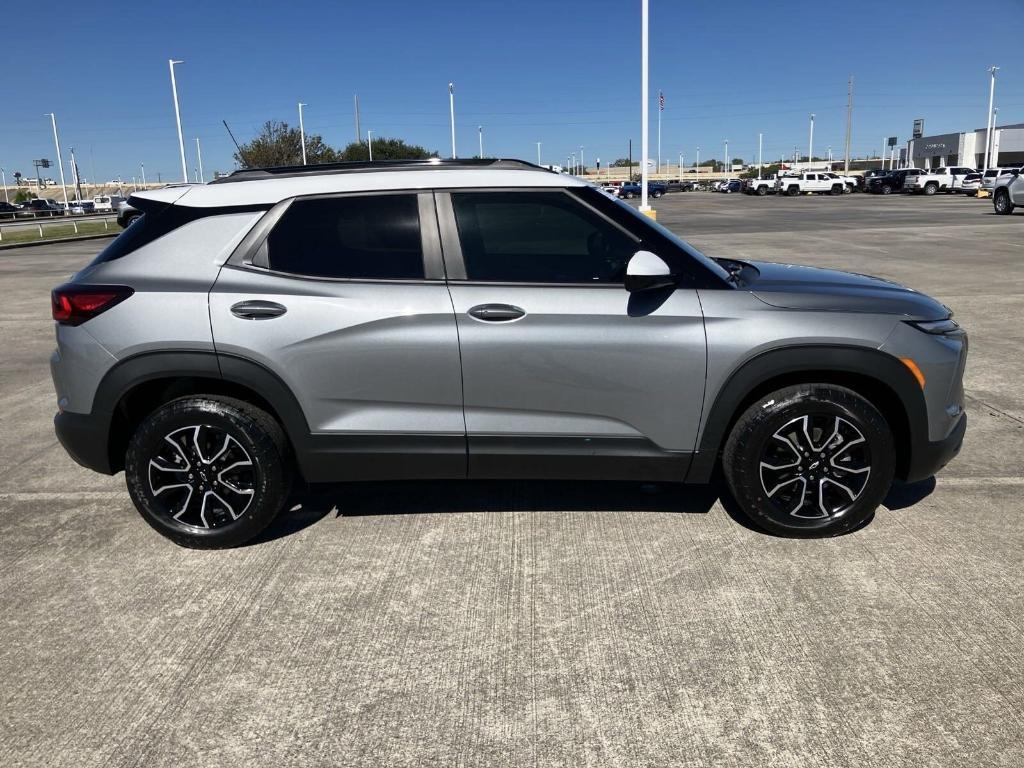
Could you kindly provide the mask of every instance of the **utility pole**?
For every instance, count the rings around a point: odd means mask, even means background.
[[[849,174],[852,122],[853,100],[853,84],[854,80],[853,75],[850,75],[848,81],[848,98],[847,113],[846,132],[844,150],[844,174]]]
[[[632,141],[630,138],[629,142],[628,159],[628,174],[627,181],[632,181]]]
[[[369,161],[373,162],[372,147],[372,130],[367,130],[367,139],[369,155]]]
[[[542,165],[541,158],[541,141],[536,142],[537,152],[537,165],[540,166]]]
[[[815,117],[814,113],[810,113],[810,129],[809,140],[808,163],[811,164],[813,163],[813,145],[814,123]]]
[[[651,211],[648,201],[649,113],[649,69],[648,65],[649,57],[649,0],[642,0],[642,7],[641,84],[642,125],[641,148],[642,152],[641,163],[641,200],[640,211],[647,214]]]
[[[988,69],[991,77],[990,82],[990,93],[987,117],[986,143],[984,156],[983,173],[988,170],[991,141],[991,137],[994,127],[993,114],[994,92],[996,73],[1000,67],[993,66]]]
[[[696,174],[699,181],[700,157],[700,148],[698,145],[696,148]]]
[[[483,131],[482,126],[478,126],[479,153],[479,158],[482,159],[483,157]]]
[[[723,169],[726,175],[726,180],[731,174],[731,162],[729,157],[728,144],[728,139],[726,139],[724,144],[725,162]]]
[[[303,107],[308,105],[299,101],[298,107],[300,130],[300,136],[302,160],[302,164],[304,167],[307,163],[306,148],[304,135]]]
[[[176,64],[184,63],[183,61],[170,59],[169,65],[175,114],[179,144],[180,157],[183,177],[183,182],[188,183],[187,165],[185,159],[185,155],[178,97],[176,87],[175,71],[174,68]]]
[[[52,126],[60,173],[66,214],[68,210],[68,201],[63,164],[60,147],[55,117],[54,113],[47,113],[51,118]]]
[[[5,169],[0,168],[0,178],[2,178],[2,183],[4,191],[5,201],[9,203],[9,196],[6,181]]]
[[[140,162],[140,167],[142,183],[144,188],[146,187],[146,177],[145,173],[144,164]]]
[[[680,183],[682,182],[683,178],[683,154],[679,152],[678,169],[678,175]]]
[[[356,142],[361,144],[362,138],[360,123],[360,116],[359,99],[358,94],[354,94],[354,104],[355,128]]]
[[[73,147],[70,150],[70,155],[72,167],[72,171],[76,192],[76,199],[80,202],[83,198],[80,175],[78,169]]]
[[[199,171],[200,183],[205,183],[205,178],[203,168],[200,139],[200,138],[196,136],[195,140],[197,149],[198,167]]]
[[[449,82],[448,86],[450,99],[450,115],[451,141],[452,159],[457,158],[456,149],[455,129],[454,106],[454,86],[453,82]]]
[[[758,179],[761,179],[762,173],[763,164],[762,159],[762,144],[763,134],[759,132],[758,139]]]
[[[580,145],[579,161],[579,172],[581,176],[585,171],[585,165],[583,159],[583,149],[584,149],[583,145]]]

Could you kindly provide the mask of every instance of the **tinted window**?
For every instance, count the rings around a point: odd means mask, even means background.
[[[291,204],[267,238],[270,269],[296,274],[318,277],[362,279],[422,279],[424,275],[417,196],[410,194],[363,196],[298,200]]]
[[[624,280],[626,264],[638,248],[636,243],[620,229],[562,192],[453,193],[452,197],[468,279],[486,281],[560,283],[619,283]]]

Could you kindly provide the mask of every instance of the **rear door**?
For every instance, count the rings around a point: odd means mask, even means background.
[[[464,476],[466,457],[458,340],[451,302],[444,280],[432,193],[393,192],[385,193],[304,197],[280,204],[260,222],[220,274],[209,299],[215,345],[226,367],[235,356],[257,363],[277,376],[296,397],[307,423],[322,480],[398,475],[413,477]]]
[[[465,408],[471,477],[652,477],[682,479],[694,448],[703,399],[706,359],[703,319],[695,288],[681,287],[653,295],[628,294],[622,285],[627,261],[646,244],[639,234],[603,215],[597,206],[619,206],[614,201],[587,201],[566,190],[463,190],[437,193],[445,260],[461,345]]]

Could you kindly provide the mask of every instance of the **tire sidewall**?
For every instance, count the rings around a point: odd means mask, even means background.
[[[172,401],[160,407],[144,419],[130,440],[125,461],[125,476],[129,494],[142,517],[158,532],[180,544],[197,548],[215,548],[236,546],[250,539],[264,529],[278,513],[287,493],[286,461],[269,430],[249,413],[228,402],[209,398],[191,397]],[[256,477],[254,498],[237,520],[221,527],[205,529],[178,523],[162,512],[149,489],[148,467],[150,458],[155,454],[165,436],[178,429],[197,424],[213,426],[226,432],[239,442],[253,461]]]
[[[834,536],[853,530],[868,521],[887,493],[893,478],[895,455],[891,432],[884,418],[872,404],[849,389],[832,385],[806,385],[777,391],[753,404],[739,419],[728,440],[723,459],[725,474],[734,497],[744,511],[757,526],[777,535],[793,537]],[[789,421],[809,413],[822,413],[842,417],[858,428],[867,440],[871,454],[871,472],[868,482],[856,503],[840,516],[821,519],[792,518],[793,525],[785,524],[767,512],[771,505],[761,484],[759,465],[763,451],[774,432]]]

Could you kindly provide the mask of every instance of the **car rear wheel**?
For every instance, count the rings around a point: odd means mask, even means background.
[[[993,200],[994,209],[997,214],[1003,215],[1007,215],[1012,213],[1015,207],[1011,201],[1009,194],[1006,189],[1000,189],[995,194]]]
[[[125,472],[128,491],[138,511],[150,526],[179,545],[192,548],[211,549],[239,546],[259,534],[277,516],[288,494],[291,474],[286,438],[279,424],[267,412],[240,400],[210,396],[192,396],[170,401],[145,418],[131,438],[126,455]]]
[[[755,524],[775,534],[798,537],[831,536],[851,531],[869,520],[891,486],[894,471],[895,455],[891,431],[882,414],[867,400],[848,388],[827,384],[808,384],[783,388],[758,399],[740,417],[729,436],[723,455],[723,469],[729,488],[740,507]]]
[[[931,196],[935,195],[938,191],[938,184],[934,182],[930,182],[925,185],[924,192],[927,196]]]
[[[757,195],[760,196],[766,196],[768,191],[766,186],[761,186],[757,188]]]
[[[832,186],[830,191],[832,195],[842,195],[844,190],[843,185],[837,185]]]
[[[791,185],[786,192],[790,196],[797,196],[799,193],[799,187],[796,185]]]
[[[881,186],[881,194],[887,195],[891,194],[893,190],[891,186],[887,184]]]

